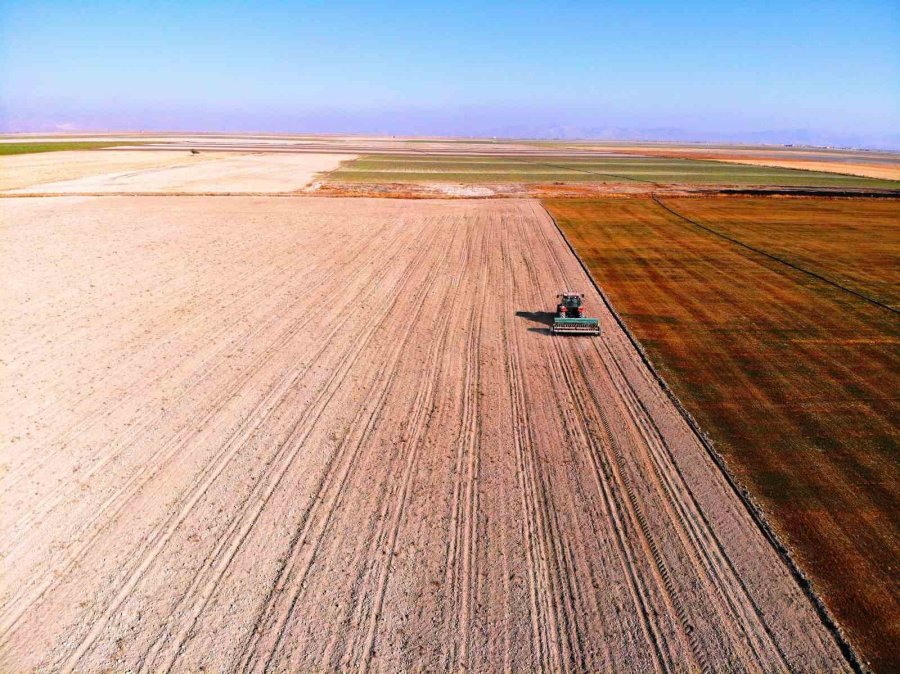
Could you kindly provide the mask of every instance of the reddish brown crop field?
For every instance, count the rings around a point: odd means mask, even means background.
[[[900,477],[897,392],[900,388],[900,318],[897,313],[900,260],[900,201],[697,198],[655,200],[642,199],[549,200],[545,203],[679,397],[713,439],[739,479],[753,493],[855,645],[878,672],[900,668],[900,588],[897,583]]]
[[[814,272],[857,292],[900,310],[900,230],[898,224],[900,200],[784,199],[676,199],[665,200],[667,205],[688,218],[710,226],[753,247],[762,249],[803,268]]]

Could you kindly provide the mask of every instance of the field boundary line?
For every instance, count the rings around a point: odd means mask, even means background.
[[[754,624],[736,599],[741,591],[755,611],[758,626],[769,636],[771,645],[786,670],[790,669],[780,646],[728,555],[673,455],[668,443],[652,414],[628,377],[619,359],[608,342],[592,340],[592,344],[609,376],[610,388],[618,393],[621,414],[632,434],[644,439],[645,453],[656,476],[656,491],[664,495],[663,507],[687,554],[693,560],[691,566],[703,569],[697,577],[711,596],[717,592],[724,601],[717,606],[717,612],[723,625],[736,624],[730,631],[734,644],[746,642],[761,668],[764,662],[760,647],[763,642],[753,643]],[[595,390],[588,386],[583,393],[590,399],[607,432],[612,452],[608,460],[614,462],[634,517],[646,543],[649,559],[656,565],[659,588],[682,625],[682,633],[702,671],[710,673],[713,669],[698,642],[697,633],[689,629],[690,623],[680,591],[671,580],[672,563],[666,561],[657,545],[645,513],[635,496],[635,485],[619,444],[612,436],[609,423]],[[571,356],[585,383],[590,378],[584,354],[575,351]],[[551,253],[562,274],[562,264],[557,253],[551,247]],[[731,596],[728,591],[729,581],[741,587]],[[603,357],[600,344],[610,356],[609,362]],[[663,457],[670,459],[667,471]],[[550,238],[545,232],[544,237],[550,246]],[[725,560],[724,567],[717,559]],[[576,397],[576,405],[583,407]],[[557,349],[562,359],[563,352]],[[645,415],[642,421],[640,411]]]
[[[869,674],[870,672],[813,586],[811,581],[799,566],[788,548],[781,540],[767,519],[762,508],[734,476],[725,459],[715,448],[712,440],[699,425],[656,368],[642,345],[629,328],[575,249],[555,218],[541,201],[541,207],[553,223],[569,250],[576,259],[592,285],[600,296],[604,304],[639,355],[640,359],[677,410],[720,471],[729,486],[739,499],[754,522],[775,550],[804,594],[809,599],[822,623],[835,640],[839,649],[853,670],[859,674]]]
[[[809,270],[766,251],[753,246],[685,216],[664,203],[657,196],[651,196],[652,200],[664,210],[684,221],[712,234],[744,248],[778,262],[795,270],[801,272],[866,301],[896,314],[900,314],[900,310],[852,289],[815,272]]]

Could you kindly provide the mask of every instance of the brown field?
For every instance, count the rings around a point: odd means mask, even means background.
[[[546,203],[583,259],[684,404],[709,433],[739,479],[755,495],[853,641],[878,672],[900,669],[900,587],[897,580],[897,553],[900,542],[900,473],[897,393],[900,389],[900,323],[896,309],[900,300],[900,202],[862,200],[675,198],[657,203],[650,199],[553,200]]]
[[[611,316],[539,202],[523,200],[435,201],[250,197],[62,197],[1,199],[0,245],[5,259],[2,401],[0,668],[6,671],[400,671],[846,671],[851,668],[797,581]],[[606,331],[601,338],[552,338],[545,325],[557,291],[579,288]],[[889,494],[895,483],[864,462],[856,473],[872,493]],[[873,330],[846,334],[856,342],[877,356],[884,336]],[[833,319],[854,327],[868,311],[847,300]],[[857,503],[844,488],[831,501],[835,515]],[[877,507],[858,534],[878,532]],[[742,396],[734,407],[755,414],[753,400]],[[638,209],[651,232],[658,215]],[[873,573],[870,561],[860,560],[860,574]],[[674,281],[660,269],[661,288]]]

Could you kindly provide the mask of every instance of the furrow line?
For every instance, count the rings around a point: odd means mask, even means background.
[[[367,619],[370,604],[359,599],[366,594],[368,582],[373,572],[379,548],[382,556],[388,554],[383,545],[386,534],[385,528],[389,522],[390,499],[399,487],[393,477],[402,456],[395,451],[391,451],[385,473],[386,477],[374,500],[371,512],[376,513],[377,529],[369,533],[365,539],[365,554],[356,557],[358,571],[351,592],[353,598],[351,611],[345,619],[345,626],[353,625],[349,635],[334,633],[326,648],[325,660],[331,662],[337,650],[341,650],[339,669],[345,669],[359,666],[358,658],[354,659],[354,650],[361,655],[364,647],[361,642],[365,635],[360,634],[361,626]],[[432,291],[435,275],[439,268],[439,264],[431,264],[423,297],[427,297]],[[415,305],[414,313],[426,313],[421,301]],[[440,218],[438,222],[432,229],[436,231],[445,227],[444,218]],[[355,638],[355,643],[347,643]]]
[[[465,378],[462,392],[460,418],[460,433],[455,443],[456,451],[453,470],[453,489],[450,501],[450,518],[449,529],[452,533],[448,538],[444,556],[444,586],[452,593],[450,611],[459,622],[461,613],[461,591],[458,581],[461,574],[460,567],[461,549],[464,543],[463,522],[464,500],[463,496],[464,482],[464,470],[468,463],[468,453],[470,446],[468,442],[472,404],[470,389],[471,364],[469,351],[477,306],[473,303],[467,315],[467,322],[464,327],[467,336]],[[446,661],[444,665],[447,669],[459,668],[461,640],[447,644]],[[461,631],[462,625],[457,625],[457,632]]]
[[[696,631],[690,623],[684,607],[642,507],[626,465],[624,455],[617,441],[609,434],[613,460],[611,473],[622,487],[627,498],[625,502],[626,509],[637,524],[642,535],[640,539],[647,554],[653,563],[651,568],[659,586],[664,589],[663,598],[671,614],[678,616],[682,637],[690,644],[695,660],[705,674],[713,671],[706,654],[698,639]],[[604,428],[609,428],[605,413],[593,389],[588,383],[591,379],[589,371],[581,359],[572,356],[561,348],[558,340],[554,339],[562,370],[573,375],[567,378],[573,402],[577,405],[583,418],[590,418],[584,406],[586,400],[593,400],[596,413],[604,420]],[[564,277],[562,264],[552,247],[552,243],[542,228],[542,233],[555,261],[558,273]],[[642,438],[633,434],[636,444],[640,445]],[[621,398],[614,395],[607,398],[614,398],[623,407]],[[623,416],[628,420],[628,411]],[[573,376],[577,372],[581,377]]]
[[[359,410],[350,425],[351,430],[331,458],[324,474],[317,484],[314,498],[289,546],[289,555],[276,574],[276,579],[263,603],[263,607],[246,642],[241,649],[241,661],[235,670],[246,672],[256,669],[267,670],[271,659],[277,654],[285,637],[289,618],[296,608],[305,580],[336,511],[342,504],[351,472],[362,449],[370,439],[387,397],[391,391],[394,378],[410,334],[408,330],[402,339],[396,341],[393,356],[367,396],[367,405]],[[254,662],[260,650],[258,645],[263,636],[275,634],[275,642],[267,652],[269,658],[261,667],[255,667]],[[310,532],[319,509],[323,493],[328,495],[320,523],[310,539]],[[279,611],[279,604],[286,601],[288,606]]]
[[[616,492],[623,492],[629,497],[629,485],[625,484],[610,461],[607,446],[614,447],[617,443],[606,416],[593,404],[593,415],[584,407],[589,395],[582,387],[574,383],[574,370],[563,356],[561,349],[557,348],[554,361],[560,371],[571,374],[564,378],[564,386],[568,389],[569,399],[578,414],[569,417],[569,426],[578,430],[580,445],[586,448],[592,466],[595,482],[614,523],[613,531],[618,544],[623,571],[630,580],[632,598],[640,612],[645,638],[653,645],[657,658],[657,671],[677,671],[680,658],[674,652],[653,618],[657,613],[655,608],[656,600],[639,572],[642,565],[639,554],[628,541],[639,540],[644,546],[644,556],[652,557],[654,548],[647,539],[647,533],[630,500],[624,500]],[[599,419],[606,442],[600,442],[582,428],[579,421],[588,418]],[[662,573],[650,564],[653,577],[659,587],[665,587],[667,574],[663,568]],[[663,592],[663,600],[671,613],[677,615],[678,611],[667,594]]]
[[[414,402],[412,430],[407,430],[406,458],[402,480],[402,485],[389,530],[386,558],[379,577],[363,650],[360,671],[364,674],[370,668],[378,622],[381,615],[388,578],[396,551],[396,542],[408,498],[410,485],[416,469],[421,449],[421,438],[431,420],[436,382],[440,375],[441,359],[445,351],[449,332],[450,318],[459,295],[459,283],[451,283],[439,307],[449,305],[448,310],[441,312],[437,333],[439,337],[434,340],[427,367],[427,374]],[[449,294],[450,301],[446,302]]]
[[[645,453],[652,467],[670,519],[681,526],[672,527],[681,540],[682,546],[694,561],[693,568],[706,571],[702,578],[710,596],[718,596],[721,602],[715,604],[722,623],[730,627],[733,641],[737,646],[746,642],[753,651],[753,657],[761,668],[771,667],[774,662],[779,662],[783,672],[790,669],[783,651],[724,549],[676,464],[670,448],[647,410],[632,388],[611,349],[605,344],[617,372],[613,371],[607,366],[611,379],[622,397],[631,401],[624,411],[631,416],[635,427],[646,442]],[[767,650],[769,655],[765,659],[762,652]],[[639,417],[637,410],[644,412]],[[725,614],[726,607],[730,615]]]
[[[467,335],[464,356],[465,365],[459,417],[459,433],[455,442],[456,451],[453,470],[453,490],[450,502],[450,532],[444,554],[444,585],[452,596],[444,616],[452,615],[456,625],[457,639],[447,645],[443,667],[447,669],[467,668],[471,615],[464,596],[472,592],[468,584],[463,585],[459,579],[463,577],[471,578],[470,566],[465,557],[473,554],[471,536],[473,528],[469,526],[468,518],[477,512],[477,494],[469,486],[476,473],[478,458],[472,454],[478,451],[478,433],[479,413],[478,409],[481,329],[483,321],[484,290],[488,271],[486,247],[487,235],[484,229],[475,228],[475,234],[481,232],[478,242],[469,236],[470,248],[478,248],[478,255],[468,251],[463,269],[467,271],[473,258],[479,270],[475,293],[466,316],[463,332]]]
[[[506,345],[508,380],[512,405],[512,426],[523,511],[523,532],[526,542],[532,605],[532,626],[534,633],[534,645],[538,648],[535,666],[544,669],[546,658],[554,661],[553,669],[559,671],[565,668],[557,640],[550,635],[559,634],[559,625],[554,603],[550,598],[552,587],[549,579],[550,573],[546,566],[547,552],[546,527],[543,516],[540,479],[534,466],[535,454],[535,442],[528,418],[528,395],[521,364],[525,360],[517,329],[508,327],[508,317],[504,324],[504,337]],[[506,297],[519,297],[512,269],[513,263],[510,252],[508,227],[504,227],[502,243],[506,265]]]
[[[630,532],[636,522],[639,528],[641,523],[633,507],[615,495],[624,488],[627,496],[629,485],[623,482],[610,460],[607,446],[611,447],[614,457],[621,453],[600,400],[595,400],[592,388],[587,383],[590,379],[588,373],[581,372],[582,378],[579,382],[558,338],[551,337],[554,347],[555,372],[565,372],[571,376],[563,377],[564,390],[568,390],[570,401],[579,414],[570,418],[569,428],[578,430],[581,446],[587,448],[595,482],[615,525],[613,529],[618,546],[623,570],[630,581],[629,586],[633,600],[640,611],[644,633],[648,641],[653,644],[656,655],[656,666],[664,671],[676,671],[679,658],[671,649],[665,636],[651,618],[656,612],[653,606],[655,602],[637,570],[640,566],[635,549],[627,542],[635,538]],[[555,263],[557,282],[566,285],[568,280],[563,265],[555,251],[553,242],[539,226],[539,232]],[[606,443],[599,442],[582,424],[585,419],[599,420],[604,432]],[[658,584],[664,586],[663,577],[659,572],[654,574]],[[626,527],[623,517],[623,512],[632,521],[632,527]],[[591,400],[594,414],[590,414],[584,405]],[[645,554],[650,551],[647,543],[651,540],[644,536]],[[608,480],[618,484],[614,490]]]
[[[585,671],[583,643],[577,628],[577,620],[578,612],[574,595],[570,592],[571,586],[566,579],[566,554],[558,520],[559,514],[557,509],[549,500],[549,496],[544,493],[542,505],[547,518],[546,523],[546,535],[552,550],[553,573],[549,576],[550,583],[561,620],[556,637],[557,643],[565,645],[564,661],[570,663],[575,660],[576,671]],[[528,287],[527,297],[530,303],[539,302],[541,298],[540,286],[535,265],[529,257],[523,255],[522,261],[526,271],[525,283]],[[520,240],[528,241],[530,237],[523,218],[517,218]],[[557,383],[553,390],[564,390],[564,385],[560,387],[559,376],[560,370],[552,369],[549,377]],[[545,354],[542,359],[545,363],[550,355],[545,341],[541,339],[540,343]],[[565,413],[558,401],[555,397],[559,412]],[[581,420],[573,420],[575,424],[581,425]],[[541,250],[539,246],[531,250]]]
[[[299,418],[288,437],[281,445],[269,465],[276,465],[276,461],[281,460],[277,472],[271,468],[259,478],[254,491],[263,492],[256,500],[248,498],[246,505],[235,516],[234,521],[240,521],[249,511],[249,527],[242,531],[238,543],[244,538],[302,446],[302,441],[296,442],[296,438],[305,438],[326,406],[375,331],[376,325],[371,324],[361,339],[353,344],[349,350],[349,358],[345,357],[340,367],[333,372],[306,413]],[[116,609],[126,598],[181,523],[187,518],[191,510],[232,457],[241,448],[238,444],[228,456],[222,458],[217,467],[202,483],[179,514],[170,520],[164,531],[153,537],[154,543],[152,548],[140,557],[140,564],[129,576],[126,582],[104,613],[94,624],[88,635],[83,639],[64,665],[63,670],[67,674],[73,671],[77,663],[96,639]],[[274,477],[264,492],[261,486],[274,472]],[[327,338],[323,344],[323,351],[328,343]],[[336,330],[342,325],[335,325]]]
[[[413,321],[404,321],[405,329],[402,338],[391,342],[393,349],[388,357],[389,366],[382,369],[372,388],[379,387],[377,394],[367,396],[369,404],[358,412],[350,426],[351,431],[346,436],[332,458],[317,485],[316,493],[297,533],[290,543],[290,552],[264,602],[262,610],[247,641],[243,647],[238,671],[267,670],[283,643],[289,618],[296,608],[307,575],[315,560],[315,555],[331,523],[334,513],[343,501],[350,473],[355,466],[356,459],[373,432],[385,402],[396,382],[395,375],[412,333]],[[312,544],[301,559],[314,518],[323,500],[318,497],[324,492],[331,494],[324,506],[324,516],[312,540]],[[258,645],[264,633],[275,634],[275,642],[268,651],[267,659],[260,668],[254,665],[258,650]],[[287,596],[287,607],[276,616],[278,604]],[[394,299],[389,315],[404,293],[400,292]],[[426,288],[433,284],[434,277],[429,275],[424,284]],[[420,253],[409,268],[414,269],[419,266]],[[362,429],[356,442],[350,442],[357,433],[356,428]],[[349,456],[345,457],[348,446],[353,446]],[[422,247],[423,254],[428,245]],[[299,571],[293,570],[300,564]],[[340,469],[336,476],[333,471]]]
[[[115,521],[115,515],[124,508],[128,500],[136,494],[164,468],[168,460],[177,455],[179,450],[189,441],[198,439],[193,430],[198,426],[195,422],[188,430],[185,437],[177,436],[172,444],[161,449],[154,458],[145,463],[145,469],[133,476],[97,510],[80,531],[85,532],[115,505],[117,506],[107,519],[108,524]],[[80,559],[102,532],[101,527],[81,544],[74,553],[68,556],[66,562],[58,569],[34,592],[29,600],[23,600],[21,593],[25,591],[21,589],[19,597],[8,605],[16,607],[13,619],[4,615],[0,620],[0,638],[3,638],[27,610]],[[329,340],[344,325],[339,319],[334,319],[328,339],[322,341],[318,353],[308,361],[307,365],[294,373],[291,385],[299,380],[324,351]],[[289,328],[283,334],[281,339],[257,357],[251,365],[258,365],[285,344],[294,334]],[[226,442],[209,466],[215,464],[217,459],[227,453],[234,436]],[[244,370],[247,374],[242,378],[242,382],[249,381],[256,367],[250,367]],[[218,410],[212,409],[203,422],[211,418]],[[262,408],[258,406],[248,418],[252,419],[257,410]],[[205,471],[198,474],[198,480],[205,475]],[[383,278],[386,272],[382,272],[377,278]],[[260,405],[267,401],[264,397]],[[222,398],[228,398],[224,393]]]
[[[325,479],[330,473],[332,467],[338,459],[346,439],[336,451],[334,456],[330,457],[326,471],[318,482],[316,490],[312,498],[310,509],[314,510],[319,500],[319,496],[324,489]],[[142,658],[140,664],[139,669],[144,670],[146,661],[152,661],[158,651],[168,640],[171,635],[167,630],[163,630],[160,635],[148,651]],[[183,614],[183,607],[187,601],[196,591],[202,575],[198,573],[188,590],[184,595],[177,608],[173,613],[174,616]],[[338,321],[336,327],[326,337],[322,342],[324,345],[330,342],[337,332],[344,324]],[[209,567],[218,556],[215,552],[207,562],[206,566]],[[193,618],[192,623],[196,622],[199,613],[195,610],[191,612],[195,614]],[[309,510],[304,518],[304,522],[310,517]],[[381,269],[386,270],[391,265],[386,265]],[[316,362],[318,355],[310,360]],[[269,595],[269,600],[273,595],[274,589]],[[362,414],[362,409],[357,416],[358,419]],[[336,315],[340,316],[342,312],[338,311]],[[324,347],[321,348],[319,354],[324,351]],[[377,278],[381,278],[385,275],[383,273]],[[224,539],[222,539],[219,544],[221,546]],[[180,641],[179,646],[183,643]]]
[[[510,398],[512,435],[516,459],[516,475],[519,487],[520,503],[522,514],[522,533],[526,548],[526,560],[531,608],[532,645],[533,666],[542,670],[546,648],[541,627],[541,608],[538,598],[538,580],[536,574],[538,564],[537,555],[534,548],[533,521],[530,495],[525,477],[524,456],[527,440],[523,426],[525,420],[523,411],[524,405],[519,379],[520,374],[511,336],[516,328],[510,327],[507,319],[502,322],[506,364],[507,382]],[[513,285],[509,270],[512,263],[509,253],[507,238],[504,231],[502,242],[502,251],[506,285],[505,289],[507,298],[513,292]]]
[[[658,584],[664,591],[662,595],[669,613],[677,617],[682,637],[690,646],[695,659],[701,670],[706,674],[713,671],[706,654],[698,640],[696,632],[690,623],[677,589],[642,508],[633,483],[626,469],[624,455],[617,442],[610,436],[613,461],[611,465],[612,474],[623,490],[626,497],[625,507],[637,525],[641,534],[640,539],[647,555],[653,563],[649,565]],[[579,386],[576,395],[589,399],[593,397],[593,391]],[[587,375],[580,362],[576,362],[574,368],[571,362],[566,362],[569,371],[580,371],[583,376]],[[609,427],[603,411],[599,409],[599,401],[595,401],[594,407],[604,418],[604,427]]]
[[[458,625],[459,659],[456,666],[469,671],[469,645],[471,637],[472,603],[477,581],[477,559],[479,491],[478,483],[480,472],[479,421],[480,360],[479,353],[486,296],[487,263],[483,244],[476,262],[480,271],[477,283],[477,291],[472,307],[467,328],[468,338],[465,351],[466,365],[464,388],[464,414],[463,433],[457,442],[465,447],[464,452],[468,458],[465,489],[463,525],[461,535],[464,544],[461,565],[460,591],[462,595],[457,616]]]
[[[682,481],[680,490],[671,481],[670,474],[665,474],[666,464],[659,456],[659,443],[664,442],[658,432],[652,433],[645,428],[649,414],[633,390],[608,344],[604,343],[609,357],[618,369],[618,377],[614,374],[595,339],[590,342],[598,355],[617,394],[615,398],[630,429],[636,445],[648,459],[664,509],[673,525],[672,529],[678,537],[683,549],[693,560],[692,568],[706,572],[697,574],[698,580],[706,585],[709,596],[718,596],[721,601],[713,603],[722,627],[730,634],[732,644],[737,647],[749,642],[754,659],[763,667],[763,660],[748,626],[754,624],[758,615],[750,617],[738,608],[732,597],[743,596],[751,603],[742,582],[739,589],[725,586],[733,568],[723,569],[719,559],[712,560],[710,549],[725,555],[707,522],[706,536],[697,529],[698,507],[688,486]],[[661,554],[648,528],[645,533],[658,568],[673,602],[677,593]],[[676,602],[679,616],[695,650],[696,631],[690,624],[680,603]],[[584,381],[588,381],[590,369],[585,361],[582,350],[573,357]],[[772,641],[775,657],[769,661],[780,661],[783,668],[787,666],[780,648]],[[771,637],[768,627],[763,621],[756,629]],[[636,509],[642,529],[646,527],[644,515]],[[690,513],[684,494],[697,509]],[[554,250],[554,258],[561,274],[562,264]],[[626,476],[624,463],[620,462],[621,473]],[[639,502],[628,493],[637,509]],[[710,667],[704,653],[701,661]],[[711,536],[712,546],[705,545]],[[738,629],[744,634],[743,639],[738,633]]]
[[[101,417],[92,421],[88,418],[79,421],[78,429],[74,431],[68,439],[70,442],[91,429],[103,418],[109,417],[119,409],[125,406],[133,399],[138,398],[139,394],[135,394],[124,399],[111,408],[105,408],[97,413]],[[227,315],[226,309],[242,300],[246,302],[247,292],[242,295],[236,296],[223,306],[217,306],[213,311],[194,317],[191,321],[179,325],[178,332],[186,332],[195,324],[199,324],[211,313]],[[210,335],[205,335],[204,341],[214,343],[219,335],[227,334],[232,328],[243,320],[240,314],[236,319],[230,322],[220,322],[218,330]],[[262,282],[267,276],[262,276],[257,289],[252,289],[248,292],[258,292],[265,297],[277,297],[277,291],[273,288],[270,280],[268,285]],[[170,370],[162,370],[157,375],[146,383],[140,394],[145,390],[153,390],[168,374]],[[324,287],[334,274],[335,268],[324,274],[314,274],[317,281],[315,288]],[[275,311],[268,324],[256,324],[251,335],[261,332],[263,328],[276,323],[279,318],[280,312]],[[209,356],[205,362],[220,362],[224,354],[230,350],[227,346]],[[287,280],[291,278],[292,262],[287,262],[278,269]],[[360,244],[353,253],[351,263],[363,253],[368,252],[366,246]],[[178,396],[172,406],[191,394],[193,386],[185,386],[184,392]],[[133,424],[125,434],[135,436],[140,434],[142,426]],[[124,364],[146,358],[146,352],[136,352]],[[158,412],[148,414],[149,418],[144,422],[148,425],[161,416]],[[200,369],[203,374],[199,381],[203,380],[212,371]],[[76,403],[87,399],[90,394],[85,394],[76,400]],[[57,438],[65,436],[68,428],[58,433]],[[285,280],[280,287],[286,286],[289,281]],[[50,440],[47,444],[55,444],[56,440]],[[307,306],[314,307],[314,300]],[[22,477],[27,479],[29,473]],[[394,240],[387,245],[393,245]],[[121,367],[124,363],[117,363]],[[48,457],[44,456],[45,462]]]

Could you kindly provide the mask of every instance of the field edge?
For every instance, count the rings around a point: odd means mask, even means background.
[[[712,440],[681,401],[656,367],[643,346],[620,315],[551,212],[541,200],[540,205],[559,233],[571,253],[579,264],[611,314],[638,354],[642,362],[687,424],[704,449],[721,472],[724,478],[764,536],[775,550],[795,581],[812,604],[821,622],[834,639],[842,654],[853,669],[861,674],[871,671],[866,665],[840,625],[814,587],[812,581],[798,564],[789,548],[785,545],[767,518],[763,509],[752,495],[733,474],[724,456],[716,449]]]

